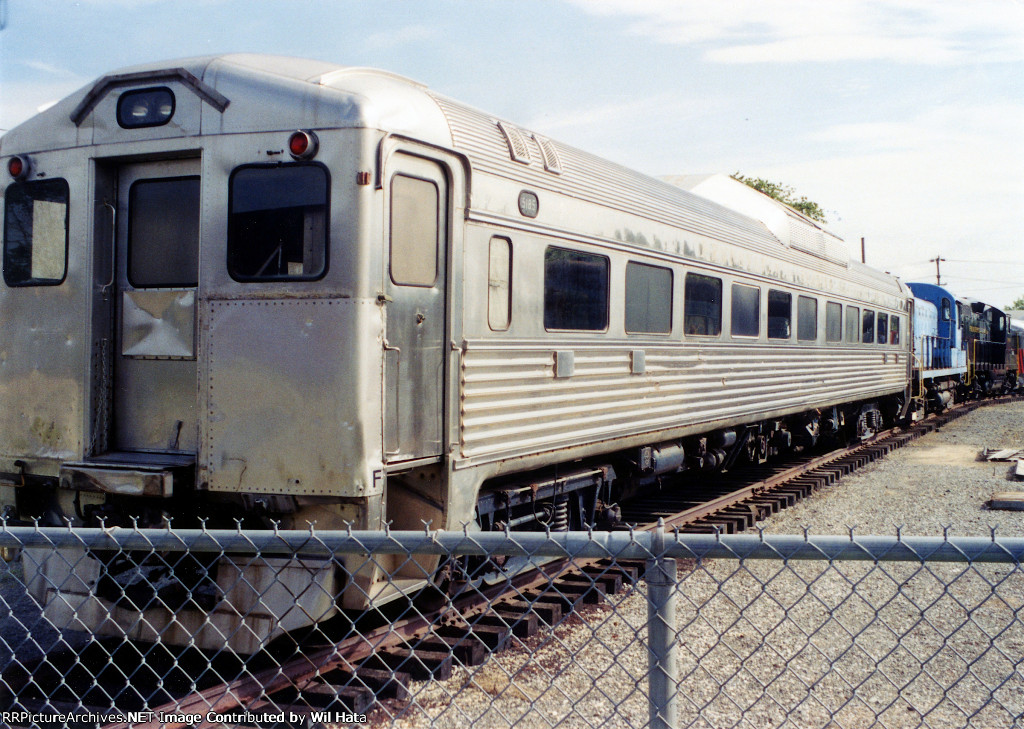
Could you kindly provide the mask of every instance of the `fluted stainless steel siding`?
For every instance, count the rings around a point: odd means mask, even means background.
[[[465,343],[462,360],[460,427],[460,455],[470,462],[482,462],[651,432],[651,443],[658,439],[657,432],[698,425],[704,431],[740,418],[745,422],[900,391],[906,379],[907,353],[876,348],[783,346],[734,344],[698,345],[690,343],[645,347],[646,373],[631,374],[631,353],[639,347],[621,343],[581,346],[581,342],[505,343],[474,341]],[[574,350],[576,367],[571,378],[555,378],[554,355],[558,350]]]

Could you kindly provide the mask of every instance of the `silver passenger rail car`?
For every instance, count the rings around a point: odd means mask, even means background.
[[[0,292],[0,501],[8,518],[90,526],[178,524],[245,527],[400,528],[562,529],[615,518],[614,505],[629,490],[685,469],[714,470],[835,435],[864,437],[907,410],[910,393],[910,292],[894,278],[848,260],[822,229],[799,216],[742,212],[547,139],[388,73],[286,58],[230,54],[141,66],[106,75],[0,138],[0,160],[10,177],[3,191],[3,285]],[[445,577],[431,561],[404,564],[389,581],[379,567],[276,560],[260,569],[222,555],[150,596],[113,555],[68,553],[66,563],[44,559],[28,578],[34,596],[56,623],[141,639],[254,652],[275,636],[256,606],[267,603],[286,631],[347,608],[366,609]]]

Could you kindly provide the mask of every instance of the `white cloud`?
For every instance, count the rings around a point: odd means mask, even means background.
[[[389,50],[403,46],[433,40],[437,35],[437,30],[431,27],[420,25],[411,25],[369,35],[364,40],[364,47],[374,50]]]
[[[969,57],[975,60],[1007,61],[1024,59],[1024,4],[1011,0],[873,0],[738,0],[710,3],[705,0],[569,0],[583,10],[602,15],[631,17],[629,31],[669,44],[704,46],[705,59],[721,63],[808,62],[879,59],[904,63],[947,64]]]

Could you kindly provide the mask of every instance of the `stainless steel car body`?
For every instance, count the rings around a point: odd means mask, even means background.
[[[0,287],[0,463],[6,504],[22,489],[58,478],[57,511],[81,524],[72,501],[86,493],[96,504],[113,494],[162,495],[182,488],[296,525],[420,528],[424,522],[450,529],[472,523],[481,485],[498,476],[841,404],[905,394],[910,375],[909,293],[896,279],[837,257],[813,224],[797,219],[781,238],[762,221],[493,118],[392,74],[287,58],[231,54],[134,67],[100,79],[0,138],[0,157],[30,157],[34,180],[61,178],[69,184],[67,273],[59,285]],[[313,131],[320,145],[311,161],[329,175],[326,265],[322,276],[254,282],[233,277],[226,266],[232,178],[240,169],[289,165],[288,135],[296,129]],[[131,185],[140,180],[199,180],[195,280],[135,286],[125,245],[132,219]],[[819,324],[813,341],[767,339],[763,303],[758,337],[701,336],[684,333],[683,282],[688,271],[759,288],[762,301],[771,287],[817,299]],[[550,245],[601,255],[609,260],[609,317],[602,331],[548,331],[544,324],[544,254]],[[660,334],[627,334],[622,306],[627,261],[657,265],[672,271],[671,328]],[[825,342],[825,302],[872,309],[905,322],[900,343]],[[115,122],[122,93],[152,87],[169,88],[177,102],[168,124],[127,129]],[[433,564],[406,565],[406,583],[382,581],[376,569],[351,569],[344,605],[358,608],[424,582]],[[436,220],[430,240],[405,232],[392,201],[409,195]],[[252,651],[270,637],[241,632],[234,648]],[[388,252],[404,239],[419,252],[414,261]],[[327,616],[335,607],[320,600],[306,614]]]

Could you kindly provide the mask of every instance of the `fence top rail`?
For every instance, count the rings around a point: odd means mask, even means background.
[[[994,530],[986,537],[877,535],[817,535],[741,534],[735,535],[666,533],[662,531],[499,532],[425,530],[415,531],[315,530],[274,530],[97,528],[25,526],[9,526],[0,522],[0,548],[84,548],[94,550],[121,550],[217,552],[235,555],[326,557],[337,554],[368,554],[494,555],[577,558],[653,559],[660,557],[707,559],[838,560],[936,562],[995,562],[1020,564],[1024,553],[1024,538],[997,537]]]

